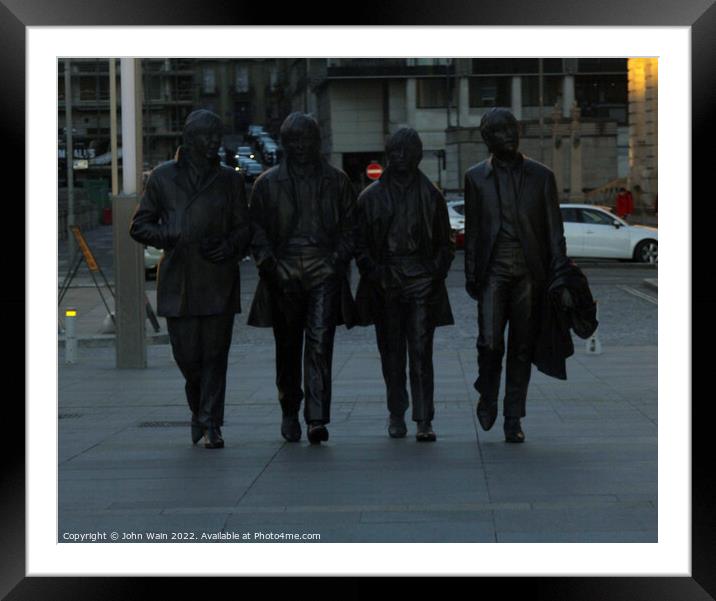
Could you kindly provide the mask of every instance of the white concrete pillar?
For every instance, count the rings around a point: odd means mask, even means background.
[[[521,76],[513,76],[511,82],[511,108],[513,113],[517,120],[522,120],[522,80]]]
[[[136,119],[137,115],[135,81],[136,59],[128,58],[120,58],[121,87],[121,107],[122,111],[121,120],[122,142],[122,190],[125,195],[137,194],[137,166],[136,143],[138,133]]]

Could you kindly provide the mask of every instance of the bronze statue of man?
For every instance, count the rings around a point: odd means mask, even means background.
[[[387,167],[381,177],[362,192],[357,202],[356,262],[362,275],[356,295],[356,304],[362,326],[374,322],[386,388],[389,417],[389,437],[403,438],[407,432],[404,415],[409,406],[406,384],[406,353],[409,358],[410,387],[412,400],[412,418],[417,424],[416,440],[421,441],[436,441],[436,435],[432,427],[434,415],[433,338],[435,327],[454,323],[444,280],[454,257],[454,249],[446,203],[441,193],[418,168],[422,155],[422,143],[417,132],[410,128],[399,128],[386,142]]]
[[[481,134],[490,152],[490,157],[469,169],[465,175],[465,261],[466,291],[478,304],[478,328],[477,349],[478,377],[474,385],[480,396],[477,408],[477,417],[483,429],[489,430],[496,420],[502,363],[505,352],[504,331],[509,321],[506,368],[506,382],[503,411],[505,441],[516,443],[525,441],[520,419],[525,416],[526,400],[536,342],[540,332],[543,301],[547,284],[568,262],[555,178],[551,169],[519,153],[519,123],[508,109],[492,108],[484,115],[481,122]]]
[[[173,355],[185,379],[186,396],[192,414],[191,429],[192,442],[197,443],[204,437],[205,448],[220,448],[225,446],[221,431],[223,423],[227,365],[235,314],[241,312],[239,261],[246,254],[250,236],[250,228],[244,180],[235,170],[221,165],[217,154],[222,138],[222,123],[217,114],[199,108],[189,114],[184,125],[183,140],[175,159],[159,165],[150,174],[139,206],[133,218],[130,232],[135,241],[164,250],[157,274],[157,313],[166,318]]]
[[[302,434],[298,416],[305,391],[304,419],[307,425],[307,437],[312,445],[328,440],[327,424],[330,420],[333,345],[336,326],[342,323],[352,327],[353,304],[347,274],[347,267],[353,252],[353,216],[355,197],[348,176],[322,158],[320,131],[317,121],[311,115],[295,112],[286,118],[279,131],[284,157],[280,163],[263,173],[254,184],[250,205],[252,232],[251,248],[259,270],[260,277],[248,321],[249,325],[273,328],[276,348],[276,380],[282,412],[281,434],[289,442],[299,441]]]

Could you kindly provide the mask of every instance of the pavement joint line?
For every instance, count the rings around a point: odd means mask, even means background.
[[[642,299],[658,305],[658,299],[652,296],[638,290],[629,286],[623,285],[618,285],[617,287],[622,290],[632,295]]]
[[[333,514],[350,513],[443,513],[447,514],[465,512],[483,513],[501,511],[539,512],[544,510],[587,509],[599,508],[647,509],[657,509],[654,501],[587,500],[583,501],[506,501],[490,503],[426,504],[323,505],[227,506],[152,508],[106,508],[90,510],[83,508],[63,508],[65,514],[78,514],[97,517],[128,514],[173,515],[214,513],[231,515],[259,513],[264,514],[329,513]]]
[[[131,424],[124,426],[118,430],[112,432],[106,436],[101,440],[66,459],[62,461],[58,461],[58,469],[60,464],[65,464],[70,462],[91,450],[103,444],[110,438],[126,430],[131,427]],[[59,446],[59,439],[58,444]]]
[[[478,430],[479,426],[476,413],[476,408],[473,408],[473,404],[471,401],[471,416],[477,444],[479,452],[480,469],[482,473],[485,483],[488,500],[492,504],[492,497],[490,491],[490,485],[488,473],[485,464],[485,460]],[[470,398],[470,391],[465,371],[465,366],[462,354],[458,353],[457,355],[462,369],[466,388],[468,389],[468,398]],[[494,513],[491,513],[491,517],[493,537],[493,542],[497,542],[497,525],[495,519]]]
[[[239,497],[234,506],[238,507],[242,501],[259,479],[266,471],[271,464],[288,442],[284,442],[283,444],[279,445],[275,451],[266,462],[263,467],[253,479],[249,485]],[[225,531],[230,516],[227,516],[221,528],[221,532]]]

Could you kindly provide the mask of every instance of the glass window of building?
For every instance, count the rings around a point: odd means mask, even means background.
[[[510,106],[511,102],[511,77],[474,77],[469,79],[469,87],[470,107]]]
[[[206,66],[202,70],[202,89],[204,94],[211,94],[215,93],[216,89],[216,79],[214,67]]]
[[[145,74],[144,82],[145,86],[145,94],[147,99],[152,100],[162,100],[162,82],[159,76],[153,75]]]
[[[79,81],[80,101],[92,101],[107,100],[109,97],[109,81],[107,77],[89,76],[82,75],[77,78]]]
[[[537,74],[539,71],[539,58],[476,58],[472,60],[472,72],[475,74],[500,74],[504,75],[513,74]],[[547,58],[543,60],[543,73],[563,73],[562,59],[558,58]]]
[[[235,88],[237,93],[248,93],[249,89],[249,77],[248,66],[246,65],[237,64],[235,70]]]
[[[452,64],[452,58],[406,58],[406,66],[427,66],[444,65],[448,65]]]
[[[416,102],[417,108],[444,108],[447,106],[448,88],[447,90],[448,83],[445,78],[425,78],[423,79],[417,79],[417,95]]]
[[[627,59],[623,58],[580,58],[578,61],[578,72],[583,73],[601,73],[605,72],[620,73],[626,73],[627,69]]]
[[[543,76],[543,106],[549,107],[554,106],[562,95],[562,88],[563,76]],[[522,76],[522,107],[532,106],[531,107],[539,106],[539,76]]]
[[[617,119],[621,123],[626,123],[626,108],[628,104],[627,77],[626,71],[623,75],[575,75],[575,96],[584,117],[609,118]]]

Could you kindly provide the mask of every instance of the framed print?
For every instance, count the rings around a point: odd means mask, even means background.
[[[709,227],[706,184],[708,147],[713,132],[714,80],[712,61],[716,28],[716,9],[708,2],[691,2],[678,7],[615,3],[608,5],[553,3],[543,6],[520,2],[479,8],[465,4],[440,5],[392,3],[372,13],[358,9],[354,24],[343,23],[338,11],[324,13],[324,24],[316,24],[296,6],[276,17],[253,7],[226,11],[224,6],[187,2],[179,4],[164,2],[118,8],[103,1],[90,5],[65,0],[52,3],[4,1],[1,42],[6,86],[2,95],[4,128],[11,151],[6,158],[5,174],[27,172],[25,219],[27,269],[7,288],[6,307],[12,316],[25,315],[26,362],[26,410],[8,400],[8,423],[15,424],[13,432],[25,432],[25,444],[14,442],[6,447],[3,485],[4,526],[0,535],[3,551],[0,592],[9,599],[69,596],[115,598],[138,594],[139,576],[236,576],[306,576],[425,575],[481,576],[476,592],[484,585],[502,591],[507,577],[516,594],[523,593],[542,598],[599,599],[708,599],[716,595],[713,501],[714,478],[703,443],[708,425],[707,393],[697,393],[699,380],[704,384],[710,352],[706,344],[710,331],[705,311],[713,307],[713,293],[700,275],[708,272],[708,236],[697,229]],[[311,60],[326,60],[337,80],[358,73],[345,70],[351,58],[365,58],[369,75],[383,69],[389,57],[416,57],[410,67],[427,70],[421,82],[400,95],[415,93],[414,106],[424,110],[425,121],[446,118],[447,132],[442,156],[436,150],[442,143],[434,143],[424,136],[423,170],[442,189],[459,194],[465,169],[475,161],[459,157],[479,135],[479,117],[486,107],[506,105],[519,89],[522,98],[548,96],[557,88],[560,101],[570,100],[566,85],[542,69],[551,58],[565,59],[574,71],[559,72],[559,77],[577,75],[576,94],[586,98],[591,94],[609,95],[598,86],[613,83],[611,70],[589,81],[599,92],[585,91],[586,79],[579,80],[577,57],[622,57],[627,74],[626,57],[658,62],[658,101],[640,117],[630,108],[599,109],[591,106],[588,110],[613,110],[608,116],[617,123],[615,132],[609,134],[623,156],[624,164],[640,152],[652,159],[655,173],[660,162],[661,182],[654,176],[652,204],[661,195],[666,218],[662,224],[665,251],[662,255],[662,313],[652,306],[650,315],[658,322],[661,346],[656,348],[656,331],[643,345],[643,352],[658,360],[658,420],[655,405],[630,401],[625,408],[611,410],[644,418],[645,427],[618,426],[621,446],[597,448],[606,455],[625,452],[624,463],[631,466],[619,475],[625,496],[590,485],[590,474],[604,475],[607,465],[619,465],[614,457],[597,460],[583,473],[572,471],[575,495],[585,495],[593,505],[574,509],[574,498],[564,498],[561,504],[545,496],[525,500],[506,494],[472,498],[469,468],[464,471],[462,485],[448,491],[442,504],[426,493],[421,512],[423,535],[431,528],[443,534],[422,537],[399,522],[398,511],[411,503],[398,495],[380,495],[380,490],[396,490],[406,463],[399,463],[393,453],[380,458],[381,447],[361,431],[353,440],[336,426],[335,447],[326,444],[324,456],[311,452],[293,460],[330,473],[333,466],[352,462],[354,476],[335,473],[335,482],[355,497],[353,503],[330,509],[338,525],[325,528],[327,533],[342,533],[340,521],[353,515],[358,523],[371,524],[365,532],[376,532],[380,523],[386,532],[406,532],[405,537],[392,539],[335,537],[330,545],[316,545],[308,551],[278,542],[249,546],[224,539],[233,546],[218,545],[211,537],[198,547],[187,544],[166,544],[158,549],[146,539],[123,544],[94,545],[84,540],[73,545],[58,538],[60,532],[100,533],[102,516],[120,515],[143,524],[141,516],[163,511],[157,491],[163,486],[176,485],[177,493],[193,499],[191,487],[162,481],[161,470],[181,470],[180,459],[165,443],[152,447],[166,432],[171,438],[184,424],[183,413],[173,412],[177,394],[162,396],[161,386],[137,369],[126,370],[126,379],[142,383],[144,399],[156,394],[167,401],[156,402],[148,413],[133,412],[130,425],[112,421],[111,394],[87,411],[88,421],[71,423],[73,412],[82,413],[81,408],[63,409],[64,423],[59,423],[58,405],[52,398],[62,382],[66,390],[86,390],[104,394],[100,379],[119,384],[125,376],[112,366],[100,365],[100,351],[87,365],[87,378],[82,375],[81,365],[73,367],[72,378],[63,377],[64,351],[57,351],[54,315],[54,279],[57,275],[55,225],[42,214],[54,215],[56,182],[43,181],[44,164],[57,157],[58,98],[64,93],[56,73],[65,59],[131,57],[202,59],[205,63],[196,77],[204,107],[221,107],[222,116],[248,127],[252,120],[244,115],[241,100],[254,76],[250,68],[238,64],[215,70],[209,60],[218,57],[240,57],[274,59],[301,57],[309,74]],[[226,428],[227,449],[216,451],[221,467],[227,479],[234,478],[238,488],[228,493],[218,484],[214,491],[223,500],[201,514],[207,532],[241,531],[244,523],[236,506],[253,485],[251,510],[260,508],[266,518],[264,525],[276,524],[278,508],[298,526],[304,525],[302,514],[278,497],[291,492],[306,515],[323,510],[303,492],[309,488],[310,470],[298,471],[300,477],[287,486],[291,462],[277,468],[274,490],[259,483],[265,467],[256,457],[278,452],[258,443],[240,445],[239,436],[247,425]],[[600,187],[574,179],[576,157],[586,156],[591,174],[599,169],[602,155],[588,153],[592,143],[578,133],[574,113],[558,103],[553,116],[540,113],[529,118],[540,119],[540,133],[532,135],[526,127],[521,133],[526,154],[562,143],[581,150],[565,156],[559,188],[573,192]],[[118,445],[100,448],[81,474],[79,469],[71,476],[87,481],[77,489],[88,493],[72,499],[71,519],[63,529],[64,515],[52,515],[63,495],[67,495],[72,486],[57,486],[57,447],[60,432],[69,425],[79,433],[84,422],[98,431],[115,427]],[[589,442],[607,434],[570,419],[580,412],[579,419],[600,413],[592,407],[569,407],[570,396],[563,397],[557,413],[566,429],[578,423],[573,440],[587,439],[586,445],[570,447],[570,436],[561,431],[559,452],[547,444],[520,465],[518,444],[511,447],[509,455],[499,455],[500,470],[485,469],[486,477],[509,491],[511,474],[527,479],[540,463],[564,456],[586,452]],[[499,79],[500,72],[482,80],[465,78],[464,90],[447,78],[429,80],[433,67],[442,69],[441,57],[459,57],[468,69],[471,60],[539,58],[539,72],[520,71],[522,76]],[[113,460],[112,469],[121,469],[121,458],[110,457],[118,448],[129,457],[148,449],[153,455],[143,476],[125,476],[128,487],[144,478],[140,499],[125,489],[113,505],[94,504],[90,490],[100,491],[106,483],[101,472]],[[442,430],[438,430],[437,455],[414,455],[428,466],[424,483],[426,489],[446,485],[440,478],[440,460],[459,472],[460,464],[478,457],[473,442],[460,441],[446,429],[443,443]],[[620,364],[615,359],[593,381],[604,391],[614,391],[620,382],[630,389],[631,399],[642,400],[657,393],[656,383],[651,380],[642,392],[632,373],[640,368],[653,377],[653,367],[633,342],[632,363]],[[602,502],[625,503],[613,532],[595,526],[596,536],[577,538],[566,536],[564,523],[592,512],[591,520],[597,522]],[[357,151],[331,157],[351,178],[353,169],[359,178],[368,177],[387,157]],[[257,410],[251,426],[276,438],[275,417],[278,405],[263,408],[264,398],[276,393],[246,388],[246,393],[255,395]],[[340,88],[342,95],[333,96],[332,120],[353,110],[336,111],[336,98],[359,97],[372,85],[388,92],[371,96],[369,101],[390,106],[390,88],[371,82],[366,75],[358,88]],[[619,126],[626,135],[637,119],[651,119],[653,144],[616,142]],[[561,536],[545,537],[528,523],[518,525],[526,508],[543,510]],[[172,149],[178,138],[173,138],[164,146],[159,132],[143,148],[153,165],[173,157]],[[460,538],[462,527],[478,533],[476,524],[467,521],[484,510],[487,536],[485,540]],[[162,375],[171,374],[173,387],[180,376],[168,353],[155,346],[150,357],[163,361]],[[357,424],[372,424],[373,414],[360,415],[360,405],[336,404],[339,416],[357,412]],[[307,93],[304,103],[297,94],[284,104],[294,110],[320,113],[320,105],[312,106]],[[360,386],[368,389],[364,396],[384,394],[373,389],[374,381],[357,374],[350,381],[360,399]],[[378,358],[339,354],[344,370],[348,361],[363,362],[378,373]],[[555,144],[557,125],[543,141],[541,123],[562,123],[567,133],[561,142]],[[184,514],[191,514],[191,500],[174,510],[170,521],[180,532]],[[416,115],[385,110],[389,122],[415,124]],[[213,584],[206,577],[182,581],[181,588],[198,591]],[[166,584],[166,579],[141,579],[141,590],[160,591]],[[373,116],[348,117],[356,121],[356,137],[372,126]],[[241,339],[240,361],[250,361],[253,335]],[[465,511],[465,526],[449,524],[435,515],[458,514]],[[451,89],[471,100],[461,113],[457,103],[452,105]],[[596,174],[593,181],[620,180],[621,170]],[[78,96],[95,94],[101,83],[87,81]],[[584,382],[598,371],[587,363],[579,363]],[[702,350],[690,340],[691,322],[704,342]],[[256,463],[238,475],[233,459]],[[306,585],[288,578],[278,582],[288,590]],[[554,390],[537,379],[539,390],[545,401]],[[354,596],[369,585],[365,579],[355,578]],[[51,456],[55,472],[35,470]],[[335,127],[330,133],[335,155],[341,131]],[[370,475],[370,470],[387,472],[380,477],[394,477],[392,484]],[[233,104],[222,105],[222,94],[229,85]],[[152,127],[173,114],[169,112],[146,121]],[[475,418],[474,404],[463,404],[464,415]],[[249,307],[244,300],[240,327],[244,329]],[[277,112],[276,133],[288,110]],[[480,462],[489,455],[494,446],[480,449]],[[98,116],[96,123],[87,122],[86,128],[105,128]],[[293,86],[292,71],[287,68],[285,87]],[[651,176],[646,168],[640,174],[642,186]],[[644,492],[658,486],[658,500]],[[697,203],[690,203],[689,192],[704,198]],[[186,115],[182,113],[173,129],[180,130]],[[580,107],[584,124],[590,120],[584,105]],[[339,449],[341,444],[356,455],[352,459]],[[7,261],[9,267],[19,271],[19,261]],[[202,557],[189,568],[190,554]],[[161,86],[148,92],[162,98]],[[539,447],[536,425],[534,440],[526,443]],[[329,580],[331,586],[343,587],[345,582]],[[18,329],[19,317],[6,320]],[[54,69],[51,83],[46,74],[50,65]],[[180,456],[196,462],[195,453]],[[365,492],[373,481],[377,492]],[[511,104],[520,110],[528,101]],[[231,434],[237,442],[232,456]],[[233,506],[233,511],[223,512],[224,505]],[[638,445],[648,440],[648,451]],[[540,108],[556,103],[541,101]],[[256,357],[257,370],[264,359]],[[108,410],[103,424],[102,407]],[[168,335],[162,348],[169,349]],[[543,487],[549,489],[549,474]],[[445,404],[438,403],[437,415]],[[455,429],[461,417],[455,415]],[[326,500],[332,491],[326,486]],[[605,343],[605,359],[610,351]],[[202,486],[215,486],[202,480]],[[266,23],[272,18],[280,23]]]

